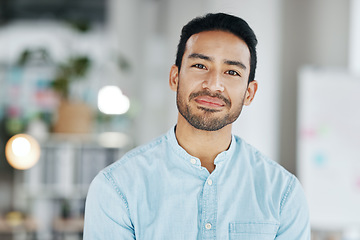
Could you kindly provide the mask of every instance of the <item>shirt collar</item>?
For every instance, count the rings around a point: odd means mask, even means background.
[[[187,161],[196,161],[194,165],[200,168],[201,168],[201,163],[199,159],[187,153],[186,150],[181,147],[178,143],[177,138],[176,140],[175,130],[176,126],[175,126],[169,130],[166,135],[167,138],[170,145],[177,155],[181,157],[183,159]],[[215,166],[227,159],[231,158],[233,155],[235,151],[236,147],[236,139],[234,135],[232,133],[230,147],[229,146],[228,150],[222,152],[215,158],[214,162]],[[196,159],[194,160],[191,159]]]

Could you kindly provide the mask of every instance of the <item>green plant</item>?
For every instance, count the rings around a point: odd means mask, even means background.
[[[69,91],[71,82],[77,80],[82,79],[85,75],[89,68],[91,63],[89,58],[86,56],[80,56],[72,58],[69,61],[64,64],[59,65],[57,68],[55,78],[52,84],[53,89],[58,92],[63,99],[68,99],[69,95]]]
[[[86,56],[78,56],[70,58],[66,63],[56,65],[56,72],[53,80],[51,84],[52,88],[60,94],[63,99],[67,99],[69,96],[70,85],[72,81],[78,80],[83,78],[87,72],[89,68],[91,63],[90,59]],[[24,67],[29,61],[34,60],[36,61],[52,63],[52,61],[47,50],[42,48],[36,49],[27,49],[22,52],[17,61],[17,65]]]

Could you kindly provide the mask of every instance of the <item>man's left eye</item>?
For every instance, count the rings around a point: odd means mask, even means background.
[[[202,64],[194,64],[193,66],[200,69],[206,69],[206,67]]]
[[[228,75],[236,76],[240,76],[236,71],[232,70],[228,70],[226,73],[230,74]]]

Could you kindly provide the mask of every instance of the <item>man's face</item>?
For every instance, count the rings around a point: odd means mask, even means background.
[[[200,130],[215,131],[220,129],[227,125],[232,123],[237,119],[241,112],[243,104],[248,105],[252,100],[257,88],[256,81],[251,82],[248,87],[248,80],[250,69],[250,52],[245,42],[231,33],[220,31],[207,31],[192,35],[187,42],[185,51],[182,60],[181,69],[179,73],[176,66],[173,66],[170,75],[170,85],[173,90],[177,92],[177,104],[179,112],[192,126]]]

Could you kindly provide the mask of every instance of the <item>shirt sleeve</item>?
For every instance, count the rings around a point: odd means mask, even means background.
[[[135,239],[134,227],[131,221],[127,201],[125,197],[120,190],[111,177],[105,173],[100,172],[91,183],[86,200],[85,211],[84,236],[83,240],[104,240],[121,239],[126,240]]]
[[[310,240],[310,230],[309,215],[309,211],[305,195],[301,186],[298,180],[294,176],[289,185],[288,189],[283,198],[280,209],[280,224],[278,232],[275,240],[287,240],[291,239],[302,240]]]

